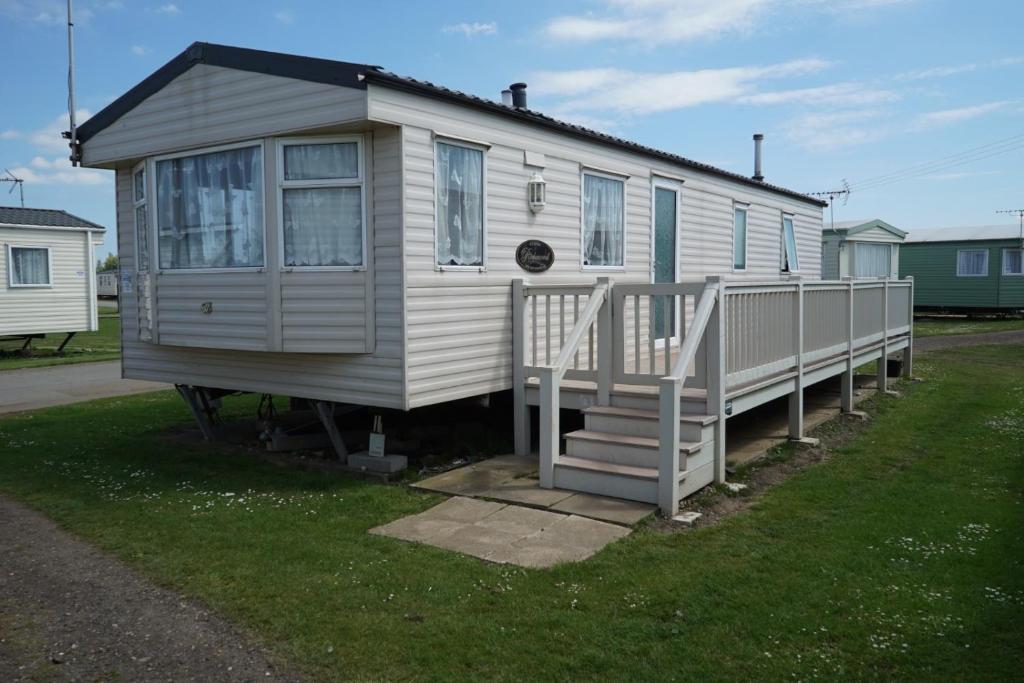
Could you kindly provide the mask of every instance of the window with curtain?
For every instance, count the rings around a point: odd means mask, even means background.
[[[135,227],[136,253],[136,269],[141,272],[148,271],[149,261],[146,198],[146,188],[145,165],[143,164],[133,173],[133,200]]]
[[[781,268],[783,272],[796,272],[800,270],[797,245],[795,235],[793,217],[789,215],[783,215],[782,224],[782,264]]]
[[[747,216],[748,212],[746,206],[735,206],[734,211],[733,256],[733,268],[737,270],[744,270],[746,266],[747,238]]]
[[[160,268],[171,269],[258,267],[264,265],[263,169],[261,148],[257,146],[246,147],[156,161],[156,212]]]
[[[290,267],[360,267],[364,265],[363,183],[361,157],[361,143],[356,140],[319,142],[287,142],[283,144],[282,204],[284,265]]]
[[[1003,275],[1024,275],[1024,249],[1003,249]]]
[[[583,265],[595,267],[620,267],[624,265],[624,228],[625,224],[624,203],[624,180],[587,173],[583,173],[582,226]]]
[[[988,275],[988,255],[989,253],[987,249],[977,249],[973,250],[959,250],[957,253],[957,277],[982,277]]]
[[[49,259],[49,249],[40,247],[21,247],[9,246],[9,283],[11,287],[51,286]]]
[[[440,267],[451,266],[483,267],[484,260],[484,152],[480,149],[438,141],[435,146],[436,168],[436,262]]]
[[[855,263],[854,274],[857,278],[887,277],[891,276],[891,248],[889,244],[867,243],[856,243],[854,258]]]

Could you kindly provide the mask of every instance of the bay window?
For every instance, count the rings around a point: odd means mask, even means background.
[[[463,267],[480,268],[484,267],[485,223],[484,151],[480,148],[436,140],[435,147],[436,198],[436,264],[440,267]]]
[[[187,155],[159,158],[155,162],[156,188],[156,216],[160,269],[230,268],[259,267],[264,265],[264,215],[262,146],[250,145]]]
[[[360,138],[347,137],[328,139],[304,139],[281,142],[280,197],[283,243],[283,266],[288,267],[326,267],[344,269],[362,268],[364,264],[364,219],[362,143]]]
[[[592,172],[583,172],[582,177],[582,263],[584,267],[620,267],[624,266],[625,208],[625,183],[623,179]]]
[[[9,286],[13,288],[22,287],[48,287],[52,285],[52,281],[50,265],[50,250],[46,247],[24,247],[9,245],[8,252]]]

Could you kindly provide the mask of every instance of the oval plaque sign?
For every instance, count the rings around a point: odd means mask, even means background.
[[[531,239],[523,242],[516,248],[516,263],[524,270],[534,273],[546,271],[551,267],[554,261],[554,252],[548,244],[540,240]]]

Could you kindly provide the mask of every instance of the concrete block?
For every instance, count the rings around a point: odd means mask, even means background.
[[[374,457],[365,452],[361,452],[347,455],[347,462],[348,467],[359,470],[390,474],[403,470],[407,468],[407,457],[402,455],[386,455],[382,457]]]
[[[672,521],[686,526],[692,526],[702,517],[702,513],[687,511],[689,512],[684,512],[677,515],[672,518]]]

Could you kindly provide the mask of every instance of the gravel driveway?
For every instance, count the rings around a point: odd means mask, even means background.
[[[210,611],[172,591],[156,587],[120,563],[65,532],[38,513],[0,496],[0,681],[46,680],[73,681],[295,681],[297,676],[275,670],[268,661],[263,650]]]

